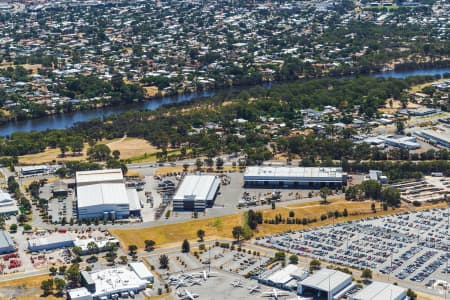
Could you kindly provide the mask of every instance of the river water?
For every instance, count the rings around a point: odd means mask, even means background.
[[[18,131],[28,132],[33,131],[43,131],[47,129],[64,129],[70,127],[77,122],[87,121],[94,118],[99,118],[111,114],[116,114],[130,110],[153,110],[164,105],[185,102],[196,98],[212,96],[219,92],[225,90],[197,92],[185,95],[172,96],[146,101],[131,105],[123,105],[92,110],[84,111],[79,111],[65,114],[53,115],[47,117],[16,122],[11,122],[0,127],[0,136],[6,136]],[[432,69],[425,70],[403,71],[400,72],[394,71],[385,72],[371,75],[375,77],[390,78],[405,78],[410,76],[427,75],[432,76],[437,75],[441,75],[445,73],[450,73],[450,68]],[[239,87],[227,89],[226,91],[239,91]]]

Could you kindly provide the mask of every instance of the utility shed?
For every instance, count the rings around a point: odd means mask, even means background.
[[[350,297],[350,300],[383,300],[387,299],[396,300],[404,300],[406,297],[406,289],[389,283],[375,281],[371,284]]]
[[[208,175],[187,175],[184,179],[173,198],[173,209],[179,211],[204,211],[208,207],[212,206],[220,186],[220,180],[216,176]]]
[[[348,274],[338,271],[330,269],[323,269],[308,277],[304,280],[300,282],[297,290],[299,295],[305,296],[322,297],[326,294],[327,300],[332,300],[333,296],[337,294],[352,283],[352,276]]]
[[[0,231],[0,254],[10,253],[16,251],[14,243],[10,236],[8,232],[1,230]]]
[[[143,262],[134,262],[129,264],[130,269],[135,272],[138,277],[143,280],[146,280],[150,282],[154,282],[154,277],[152,273],[151,273]]]

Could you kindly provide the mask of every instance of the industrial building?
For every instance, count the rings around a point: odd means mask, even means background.
[[[0,231],[0,254],[4,254],[9,253],[16,251],[16,248],[14,243],[8,232],[1,230]]]
[[[23,176],[34,175],[41,174],[45,174],[49,173],[49,169],[48,166],[44,165],[38,165],[34,166],[24,166],[20,168],[20,174]]]
[[[437,131],[433,130],[427,130],[417,131],[416,135],[422,138],[423,138],[429,142],[440,145],[447,148],[450,148],[450,130],[446,128],[446,130]]]
[[[99,252],[108,251],[109,249],[108,245],[113,244],[119,246],[120,244],[119,240],[115,238],[111,237],[110,238],[99,240],[97,240],[93,238],[82,239],[78,239],[74,241],[74,246],[79,247],[81,250],[82,254],[87,254],[89,253],[89,249],[88,245],[93,242],[97,247]]]
[[[10,194],[6,192],[0,190],[0,216],[5,217],[5,216],[16,215],[18,214],[18,208],[15,200],[13,199],[12,198]]]
[[[387,299],[396,300],[404,300],[406,297],[406,289],[389,283],[379,282],[376,281],[371,284],[350,297],[350,300],[383,300]]]
[[[271,271],[267,274],[264,273],[259,276],[258,281],[263,284],[286,290],[293,290],[297,289],[298,282],[303,280],[308,277],[309,273],[308,271],[293,264],[290,264],[282,269],[278,270],[274,272]]]
[[[58,233],[43,237],[28,239],[28,249],[31,251],[39,251],[50,250],[60,248],[73,247],[75,239],[74,236],[68,233]]]
[[[395,136],[391,135],[381,136],[383,135],[377,136],[368,136],[360,135],[362,136],[357,136],[353,137],[360,143],[363,142],[375,146],[379,148],[385,148],[386,145],[394,147],[403,148],[413,150],[421,148],[421,144],[417,142],[415,137],[407,136]]]
[[[76,174],[76,186],[78,213],[78,219],[98,218],[103,219],[117,219],[126,218],[131,215],[140,215],[141,205],[136,189],[126,189],[123,176],[121,169],[108,169],[106,170],[101,170],[78,172]]]
[[[220,180],[218,177],[210,175],[187,175],[184,179],[173,198],[173,209],[176,211],[204,211],[208,207],[212,207],[213,204],[218,191],[220,187]]]
[[[148,269],[143,262],[133,262],[129,264],[130,269],[135,272],[138,277],[143,280],[145,280],[149,282],[154,282],[154,277],[153,275]]]
[[[347,181],[347,173],[343,172],[342,168],[330,167],[294,167],[272,166],[254,166],[250,167],[247,167],[244,176],[244,186],[269,187],[288,188],[305,187],[314,188],[326,186],[333,186],[331,187],[346,185]]]
[[[410,180],[410,181],[393,184],[390,186],[399,190],[401,199],[409,203],[418,202],[435,202],[445,200],[447,196],[450,192],[450,178],[443,176],[436,176],[436,175],[443,175],[441,174],[434,174],[435,176],[430,176],[426,176],[422,179],[418,180]]]
[[[68,291],[69,297],[72,300],[80,300],[101,299],[118,298],[119,296],[128,297],[128,295],[133,296],[140,291],[145,289],[148,285],[148,281],[140,278],[134,271],[131,271],[123,267],[114,268],[91,272],[81,271],[81,281],[84,287]]]
[[[312,296],[322,298],[326,295],[327,300],[332,300],[334,296],[352,284],[352,276],[348,274],[336,270],[330,269],[322,269],[305,279],[306,280],[301,281],[297,289],[298,294],[304,296]]]
[[[372,180],[377,181],[383,184],[384,184],[388,183],[388,179],[387,176],[382,175],[382,171],[378,170],[369,170],[369,175],[364,178],[364,180]]]

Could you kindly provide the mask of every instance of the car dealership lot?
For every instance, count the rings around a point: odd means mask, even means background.
[[[356,269],[363,269],[368,268],[389,277],[393,280],[398,279],[409,281],[424,286],[431,280],[448,280],[447,261],[450,257],[449,253],[450,241],[448,218],[448,209],[435,209],[426,211],[406,213],[392,216],[372,218],[359,221],[349,222],[296,232],[279,234],[257,239],[256,244],[294,253],[304,256]]]

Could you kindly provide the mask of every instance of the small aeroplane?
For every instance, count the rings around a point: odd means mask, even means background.
[[[284,291],[278,290],[274,288],[272,288],[272,289],[263,293],[262,292],[262,296],[267,297],[272,297],[276,300],[280,299],[280,297],[284,296],[288,296],[289,294],[289,293]]]
[[[256,285],[248,287],[249,291],[249,294],[254,294],[252,293],[260,292],[260,287],[257,283]]]
[[[186,300],[193,300],[198,297],[200,296],[198,294],[189,292],[186,288],[184,291],[184,295],[179,295],[181,299]]]
[[[199,272],[199,274],[205,281],[210,277],[213,275],[219,274],[217,272],[213,272],[204,270],[201,272]]]
[[[199,280],[193,279],[190,281],[191,285],[191,286],[196,285],[200,285],[203,283]]]
[[[174,282],[175,286],[176,286],[175,288],[177,289],[181,287],[187,287],[187,285],[184,280],[180,279],[178,279],[178,280]]]
[[[236,288],[237,287],[243,287],[243,286],[242,282],[238,279],[237,279],[232,282],[231,283],[232,286]]]

